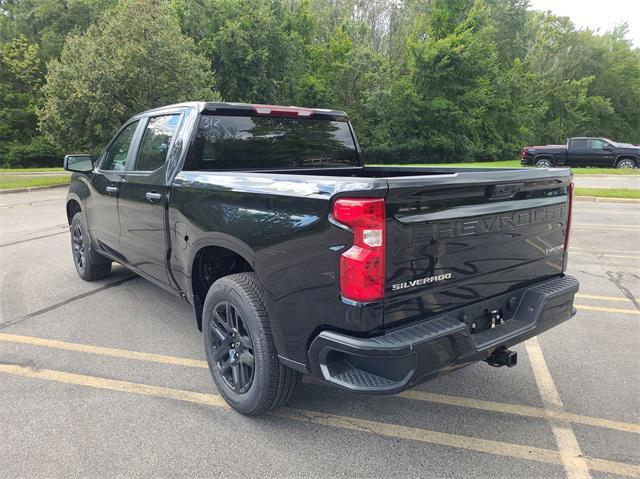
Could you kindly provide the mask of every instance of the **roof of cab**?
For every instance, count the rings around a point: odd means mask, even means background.
[[[324,116],[337,118],[342,117],[346,119],[347,115],[344,111],[325,109],[292,106],[276,105],[256,104],[229,102],[197,102],[193,101],[174,104],[159,107],[142,112],[135,116],[141,116],[169,109],[186,108],[192,108],[200,113],[205,111],[212,112],[250,111],[257,114],[270,115],[278,116],[278,112],[294,113],[298,111],[298,116],[302,117],[317,116]]]

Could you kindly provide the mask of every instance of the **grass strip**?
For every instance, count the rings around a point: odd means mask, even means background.
[[[28,172],[45,173],[52,172],[59,173],[64,171],[64,169],[60,167],[54,168],[0,168],[0,173],[30,173]]]
[[[640,199],[640,190],[617,188],[575,188],[575,192],[576,196],[590,196],[606,198],[638,199]]]
[[[70,176],[26,176],[0,175],[0,190],[24,188],[42,186],[48,186],[68,184],[70,180]]]

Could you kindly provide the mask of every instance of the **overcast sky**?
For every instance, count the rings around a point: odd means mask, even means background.
[[[537,10],[549,10],[558,15],[569,17],[578,28],[588,27],[594,30],[599,29],[601,33],[612,29],[617,24],[627,20],[630,30],[629,35],[635,47],[640,47],[640,0],[530,0],[531,7]]]

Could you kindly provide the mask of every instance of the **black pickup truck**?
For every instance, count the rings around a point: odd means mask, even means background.
[[[128,120],[95,163],[88,155],[66,155],[65,168],[73,173],[66,204],[75,268],[82,279],[93,280],[109,276],[113,260],[192,304],[198,327],[202,329],[207,360],[217,388],[232,407],[245,414],[260,414],[286,403],[304,373],[353,391],[391,394],[483,359],[493,366],[515,366],[517,355],[508,348],[573,317],[577,280],[565,274],[572,204],[572,175],[568,169],[423,168],[366,166],[350,123],[342,111],[225,103],[184,103],[144,112]]]
[[[544,168],[559,166],[582,167],[627,168],[635,168],[640,166],[640,147],[625,143],[618,143],[606,138],[577,137],[568,139],[566,145],[554,145],[523,147],[521,163],[524,166],[534,166]]]

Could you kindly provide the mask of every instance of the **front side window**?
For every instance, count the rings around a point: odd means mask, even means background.
[[[101,169],[106,170],[121,171],[125,170],[127,158],[136,129],[138,125],[138,121],[135,121],[124,128],[115,139],[112,143],[107,152],[104,160],[101,166]]]
[[[136,163],[134,169],[140,171],[153,171],[161,167],[165,162],[169,148],[175,135],[181,115],[175,114],[153,117],[149,119],[138,153]]]
[[[354,140],[347,122],[330,120],[248,116],[203,115],[200,119],[199,126],[194,145],[192,169],[214,169],[218,170],[233,169],[270,169],[307,168],[333,166],[358,166],[358,159]]]
[[[603,140],[595,139],[591,140],[590,139],[591,145],[591,149],[601,150],[605,148],[606,144]]]

